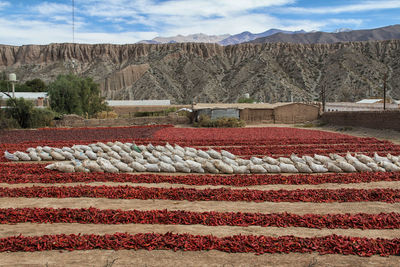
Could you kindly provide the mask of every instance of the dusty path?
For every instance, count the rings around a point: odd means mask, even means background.
[[[87,208],[94,207],[99,209],[144,210],[166,209],[171,210],[181,210],[197,212],[212,211],[226,212],[277,213],[281,213],[285,212],[299,214],[359,213],[366,213],[370,214],[395,212],[400,213],[400,203],[369,202],[319,203],[309,203],[299,202],[295,203],[283,202],[242,202],[206,201],[191,201],[160,200],[116,199],[94,198],[67,198],[63,199],[51,198],[0,198],[0,208],[21,208],[28,207],[32,208],[37,207],[42,208],[46,207],[61,208]]]
[[[122,250],[118,251],[108,250],[91,250],[89,251],[74,251],[70,252],[66,251],[62,253],[57,251],[29,252],[0,253],[1,262],[0,266],[30,266],[35,267],[52,266],[91,266],[100,267],[111,266],[115,267],[124,266],[136,266],[141,267],[158,266],[162,267],[171,266],[208,266],[214,267],[218,266],[231,267],[241,266],[246,267],[285,266],[301,267],[308,266],[335,266],[339,267],[350,266],[364,267],[377,266],[398,266],[400,259],[398,256],[381,257],[377,255],[370,257],[362,257],[351,255],[321,255],[314,253],[267,254],[259,255],[240,253],[228,253],[217,251],[179,251],[175,252],[166,250],[158,250],[152,251],[140,250],[136,251],[132,250]]]
[[[47,224],[22,223],[13,225],[3,225],[0,229],[0,238],[21,234],[25,236],[37,236],[57,234],[72,234],[76,233],[87,234],[96,234],[100,235],[107,234],[112,234],[117,232],[133,234],[142,233],[159,233],[164,234],[168,232],[179,234],[189,233],[195,235],[212,235],[222,237],[242,234],[243,235],[262,235],[275,237],[291,235],[301,237],[325,236],[334,234],[338,235],[359,237],[376,238],[380,237],[389,239],[398,238],[400,235],[400,229],[371,230],[353,229],[316,229],[300,227],[289,227],[285,228],[253,226],[246,227],[234,226],[216,226],[194,225],[183,225],[143,224],[120,224],[116,225],[94,224],[60,223]]]

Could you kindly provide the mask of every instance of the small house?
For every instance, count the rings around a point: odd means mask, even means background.
[[[243,120],[247,123],[253,123],[257,124],[262,123],[281,123],[285,124],[298,123],[315,120],[319,117],[319,106],[310,104],[287,102],[289,103],[274,103],[276,104],[260,103],[253,104],[247,103],[237,103],[229,104],[223,103],[205,104],[207,103],[196,104],[193,108],[195,119],[197,121],[200,115],[206,115],[213,119],[224,117],[231,117]]]

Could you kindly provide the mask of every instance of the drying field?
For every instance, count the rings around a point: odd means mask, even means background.
[[[258,174],[236,175],[125,173],[61,173],[47,170],[42,162],[11,163],[0,157],[0,265],[59,266],[71,265],[84,266],[275,266],[283,265],[302,266],[397,266],[400,261],[400,172],[327,174]],[[173,127],[166,125],[106,128],[46,129],[27,131],[6,131],[0,133],[0,152],[21,150],[40,145],[59,147],[110,141],[133,142],[140,144],[164,145],[168,143],[204,149],[226,150],[244,158],[267,155],[274,157],[287,156],[293,153],[303,155],[356,152],[400,155],[400,145],[372,138],[362,138],[328,132],[289,128],[197,129]]]

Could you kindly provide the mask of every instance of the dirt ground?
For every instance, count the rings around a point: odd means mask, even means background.
[[[63,199],[51,198],[0,198],[0,208],[31,208],[38,207],[42,208],[46,207],[59,208],[87,208],[94,207],[100,209],[113,209],[130,210],[134,209],[141,210],[152,210],[157,209],[162,210],[166,209],[171,210],[181,210],[197,212],[213,211],[220,212],[249,212],[254,213],[258,212],[263,213],[283,213],[285,212],[299,214],[324,214],[335,213],[339,214],[348,213],[366,213],[371,214],[395,212],[400,214],[400,203],[370,202],[349,202],[337,203],[339,202],[325,203],[297,202],[296,203],[282,202],[243,202],[239,201],[235,202],[209,201],[197,201],[193,202],[189,201],[165,200],[149,199],[151,200],[129,199],[82,198],[67,198]]]
[[[180,251],[143,251],[123,250],[119,251],[97,250],[90,251],[60,251],[0,253],[0,266],[147,266],[331,266],[399,266],[400,256],[382,257],[378,256],[366,257],[338,255],[327,255],[291,253],[287,254],[269,254],[259,255],[240,253],[228,253],[217,251],[202,251],[198,252]],[[368,202],[320,203],[252,202],[204,201],[146,200],[132,199],[74,198],[59,199],[54,198],[0,198],[0,208],[46,207],[61,208],[84,208],[95,207],[100,209],[143,210],[166,209],[170,210],[203,211],[219,211],[277,213],[286,212],[299,214],[316,213],[320,214],[335,213],[368,213],[393,212],[400,213],[400,203]],[[284,228],[270,227],[232,227],[228,226],[214,227],[199,225],[142,225],[138,224],[118,225],[42,224],[23,223],[14,225],[0,225],[0,237],[22,234],[27,235],[37,235],[63,233],[92,233],[101,234],[119,232],[137,233],[144,232],[154,232],[163,233],[167,232],[184,233],[211,234],[218,236],[227,236],[237,234],[246,234],[275,236],[292,235],[304,237],[334,234],[368,237],[396,238],[400,236],[400,230],[320,229],[293,227]],[[400,189],[400,182],[374,182],[372,183],[343,184],[297,185],[273,185],[251,186],[246,188],[252,189],[269,190],[285,189],[290,190],[300,189],[377,188],[387,188]],[[363,137],[372,137],[391,141],[400,145],[400,132],[359,128],[345,128],[328,126],[304,129],[329,131]],[[97,183],[83,183],[89,185],[112,185],[127,184],[132,186],[206,188],[233,187],[229,186],[198,186],[175,184]],[[51,186],[60,186],[65,184],[4,184],[0,187]],[[250,125],[247,127],[300,127],[297,125]],[[81,183],[67,184],[73,186]]]
[[[344,266],[359,267],[381,266],[394,267],[398,266],[399,262],[399,257],[394,256],[386,257],[375,256],[369,257],[362,257],[350,255],[320,255],[316,253],[265,254],[259,255],[240,253],[228,253],[217,251],[202,251],[198,252],[186,251],[176,251],[178,252],[160,250],[156,251],[152,251],[140,250],[136,251],[126,250],[115,251],[111,250],[94,250],[90,251],[79,251],[65,252],[61,253],[57,251],[33,252],[14,252],[1,255],[0,266],[38,266],[43,267],[52,266],[92,266],[99,267],[136,266],[140,267],[159,266],[163,267],[168,266],[197,266],[212,267],[221,266],[226,267],[247,266],[251,267],[272,266],[315,267],[319,266],[330,267],[335,266],[340,267]]]
[[[400,132],[398,131],[387,129],[374,129],[358,127],[350,127],[330,126],[324,126],[320,127],[315,128],[317,129],[345,134],[361,137],[374,137],[381,140],[387,140],[397,144],[400,144]]]
[[[360,137],[373,137],[382,140],[387,140],[400,145],[400,132],[398,131],[387,129],[375,129],[359,127],[339,126],[331,125],[317,126],[318,122],[310,124],[314,127],[304,127],[304,124],[262,124],[246,125],[246,127],[290,127],[306,129],[313,130],[319,130],[344,134]]]

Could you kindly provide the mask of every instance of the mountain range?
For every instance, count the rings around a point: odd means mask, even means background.
[[[355,101],[368,97],[382,96],[383,77],[387,74],[387,95],[395,99],[400,99],[400,40],[384,41],[347,42],[328,44],[263,43],[248,43],[225,46],[207,43],[143,44],[113,45],[109,44],[61,44],[16,46],[0,45],[0,72],[16,72],[18,79],[22,82],[36,78],[49,82],[55,79],[57,75],[73,72],[79,75],[92,77],[100,86],[102,94],[108,99],[129,100],[152,99],[170,99],[172,103],[211,102],[236,102],[244,93],[248,93],[255,99],[262,102],[299,101],[313,101],[318,100],[322,89],[325,89],[327,101]]]
[[[334,33],[320,32],[299,33],[293,34],[278,33],[276,34],[260,38],[250,41],[256,43],[277,43],[275,42],[308,44],[319,43],[330,43],[345,42],[364,41],[368,41],[389,40],[400,39],[400,24],[379,28],[364,30],[357,30],[341,29]]]
[[[224,35],[208,35],[200,33],[185,36],[181,35],[170,37],[157,37],[151,40],[145,40],[138,42],[145,44],[156,44],[179,43],[216,43],[223,46],[232,45],[249,42],[258,43],[278,42],[289,43],[305,43],[309,44],[316,43],[333,43],[340,42],[363,41],[372,41],[385,40],[400,39],[400,25],[393,25],[374,29],[356,30],[345,28],[336,29],[333,33],[319,31],[305,32],[304,30],[296,31],[288,31],[277,29],[271,29],[264,32],[255,34],[248,31],[233,35],[226,34]]]
[[[299,33],[306,33],[303,30],[299,31],[287,31],[276,29],[271,29],[264,32],[256,34],[246,31],[238,34],[232,35],[228,34],[220,35],[208,35],[201,33],[188,35],[186,36],[180,35],[169,37],[157,37],[150,40],[144,40],[137,43],[145,44],[157,44],[180,43],[192,42],[195,43],[216,43],[222,45],[232,45],[251,41],[260,38],[269,36],[278,33],[292,34]]]

